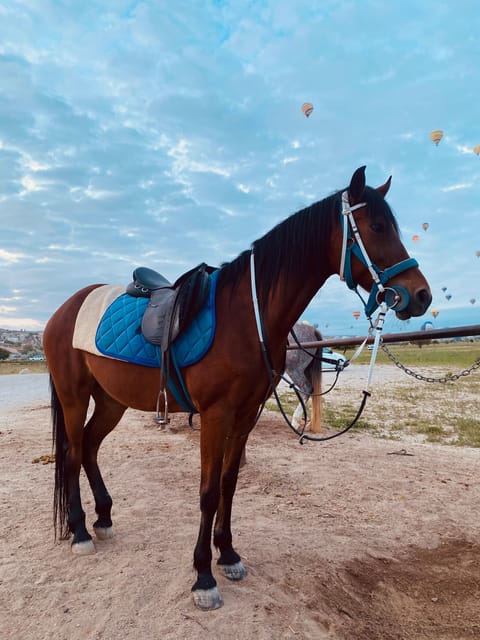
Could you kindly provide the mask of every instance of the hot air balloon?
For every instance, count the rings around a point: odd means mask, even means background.
[[[353,315],[356,320],[358,320],[361,314],[360,311],[354,311],[352,315]]]
[[[310,116],[314,109],[314,107],[312,103],[307,103],[309,102],[302,104],[302,110],[304,114],[307,118]]]
[[[431,314],[435,319],[439,314],[439,310],[437,309],[432,309],[430,313],[431,313]]]
[[[438,146],[439,143],[443,137],[443,131],[441,130],[433,130],[430,134],[430,139]]]
[[[473,151],[477,156],[480,155],[480,145],[477,145],[473,147]]]
[[[476,256],[479,257],[480,257],[480,250],[477,250],[475,253]]]
[[[413,235],[412,238],[413,242],[416,242],[414,243],[418,242],[419,238],[419,236],[417,235]]]
[[[426,222],[422,224],[422,227],[425,232],[429,227],[429,223]]]
[[[449,301],[452,297],[452,295],[450,294],[446,294],[445,298]]]
[[[470,301],[470,302],[472,305],[475,304],[476,300],[475,298],[471,298]]]
[[[429,330],[433,328],[433,326],[432,322],[428,321],[425,321],[421,326],[421,330],[424,331]]]
[[[443,287],[441,288],[443,292],[446,292],[447,288],[448,287]]]

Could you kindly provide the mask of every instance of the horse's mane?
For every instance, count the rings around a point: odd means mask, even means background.
[[[318,268],[318,263],[329,250],[328,243],[335,225],[340,223],[342,190],[293,214],[278,224],[263,236],[252,243],[255,257],[257,285],[260,291],[274,290],[278,282],[280,274],[298,281],[308,270]],[[222,264],[219,280],[219,286],[231,285],[233,291],[249,266],[251,249],[244,251],[232,261]],[[381,195],[373,188],[365,187],[364,199],[368,206],[370,220],[384,219],[392,224],[398,232],[398,226],[390,207]],[[265,304],[267,296],[262,296]]]

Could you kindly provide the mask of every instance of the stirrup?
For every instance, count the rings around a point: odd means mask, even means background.
[[[162,388],[159,392],[157,399],[156,415],[154,419],[157,424],[164,426],[169,424],[170,420],[168,416],[168,405],[167,392],[165,388]],[[160,400],[161,394],[163,394],[164,404],[164,409],[163,416],[159,409]]]

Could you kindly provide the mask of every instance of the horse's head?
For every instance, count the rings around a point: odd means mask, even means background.
[[[341,230],[336,239],[340,244],[340,277],[345,280],[350,289],[356,289],[357,284],[370,293],[365,310],[368,316],[375,310],[380,302],[384,301],[395,311],[398,318],[403,320],[424,314],[432,300],[430,288],[416,261],[410,257],[400,238],[398,227],[390,208],[385,200],[390,184],[390,177],[383,186],[374,189],[365,185],[365,167],[361,167],[354,172],[348,189],[342,193]]]

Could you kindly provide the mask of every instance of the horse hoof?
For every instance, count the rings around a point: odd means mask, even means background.
[[[72,553],[79,555],[90,555],[96,552],[94,544],[91,539],[87,540],[81,542],[73,543],[71,547]]]
[[[204,611],[209,610],[218,609],[223,605],[223,601],[219,591],[217,587],[212,588],[207,590],[197,589],[192,592],[194,603],[196,607]]]
[[[111,527],[94,527],[94,531],[96,536],[99,540],[106,540],[112,538],[113,538],[113,528]]]
[[[247,572],[242,562],[240,561],[236,563],[231,565],[220,565],[223,570],[224,574],[227,578],[231,580],[238,581],[243,579],[247,576]]]

